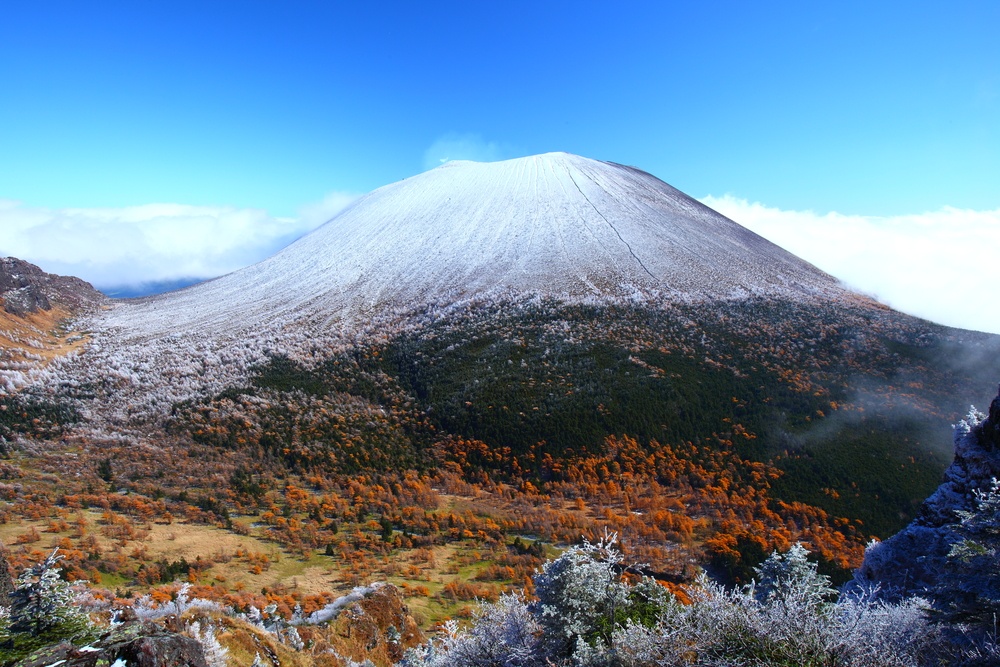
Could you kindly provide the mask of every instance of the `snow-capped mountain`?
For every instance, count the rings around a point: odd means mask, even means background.
[[[267,260],[224,277],[177,292],[119,305],[106,322],[144,336],[191,331],[271,330],[298,321],[342,331],[391,311],[409,311],[424,305],[529,293],[571,300],[617,298],[711,299],[769,295],[807,297],[841,292],[833,278],[650,175],[637,169],[563,153],[551,153],[494,163],[452,162],[420,175],[375,190],[317,230]]]
[[[493,163],[455,162],[373,191],[320,228],[265,261],[211,281],[157,297],[119,301],[80,324],[89,334],[86,351],[51,368],[57,384],[103,389],[89,405],[117,428],[141,415],[155,416],[179,403],[248,382],[255,369],[281,354],[311,365],[360,346],[389,343],[408,332],[418,334],[436,323],[457,323],[465,315],[491,309],[509,314],[527,304],[547,303],[544,317],[560,328],[558,308],[573,305],[648,309],[656,318],[680,318],[678,306],[695,305],[710,317],[729,311],[727,327],[749,327],[725,335],[771,337],[779,324],[792,339],[806,338],[805,329],[826,326],[798,319],[810,308],[824,309],[822,318],[859,333],[845,348],[860,350],[873,327],[896,326],[862,321],[885,320],[886,308],[844,288],[833,278],[639,169],[559,152]],[[800,315],[760,312],[767,303],[791,304]],[[637,337],[647,342],[665,334],[661,327]],[[597,319],[591,338],[612,325]],[[829,340],[829,333],[816,329],[817,345]],[[923,324],[905,324],[904,329],[923,332]],[[20,385],[31,380],[14,377],[9,382]],[[702,331],[699,345],[710,344]],[[760,341],[769,350],[776,343]]]

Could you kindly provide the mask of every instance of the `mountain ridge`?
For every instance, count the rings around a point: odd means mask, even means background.
[[[105,301],[105,297],[90,284],[79,278],[52,274],[46,272],[34,264],[12,257],[0,258],[0,298],[7,313],[21,317],[58,307],[73,313],[89,307],[93,307]]]
[[[0,258],[0,364],[0,392],[13,391],[23,386],[51,361],[82,348],[85,338],[69,324],[72,319],[92,314],[108,301],[103,295],[82,279],[47,273],[34,264],[12,257]]]

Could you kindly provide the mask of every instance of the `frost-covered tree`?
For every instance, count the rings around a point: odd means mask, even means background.
[[[992,629],[1000,616],[1000,484],[994,479],[991,488],[976,494],[976,507],[970,511],[957,511],[959,521],[951,527],[958,538],[952,546],[935,592],[939,608],[943,609],[949,621],[978,624]]]
[[[785,553],[773,552],[768,559],[755,569],[756,577],[752,590],[757,600],[762,603],[782,604],[818,608],[830,602],[836,595],[837,591],[831,587],[829,577],[818,573],[817,565],[808,560],[808,551],[800,543],[796,543]]]
[[[42,562],[25,570],[18,579],[17,585],[11,596],[10,633],[27,633],[36,636],[55,634],[67,639],[87,634],[91,628],[89,618],[73,602],[74,595],[69,583],[59,578],[60,569],[56,565],[62,558],[56,549]]]
[[[557,559],[547,562],[534,578],[535,592],[539,600],[531,607],[542,629],[542,644],[547,658],[555,662],[568,658],[581,662],[597,653],[615,653],[614,633],[630,624],[652,627],[656,625],[670,596],[663,588],[648,578],[634,587],[622,580],[623,556],[616,546],[617,534],[609,534],[595,544],[585,541],[582,545],[571,547]]]
[[[581,546],[571,547],[558,558],[547,562],[534,579],[537,598],[536,615],[544,631],[544,641],[547,652],[556,659],[571,656],[578,644],[598,642],[608,645],[618,612],[627,604],[627,588],[621,581],[618,571],[622,558],[620,553],[614,546],[614,537],[607,537],[595,544],[586,542]]]
[[[0,611],[0,664],[20,664],[20,660],[34,650],[47,644],[60,641],[76,642],[89,640],[93,636],[95,629],[86,613],[74,603],[75,594],[69,583],[60,579],[57,564],[61,558],[55,549],[45,560],[22,573],[11,596],[11,607]]]

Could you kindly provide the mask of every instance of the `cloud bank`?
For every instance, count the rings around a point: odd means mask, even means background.
[[[1000,210],[976,211],[946,207],[938,211],[919,214],[881,217],[783,210],[727,195],[700,199],[703,203],[845,282],[848,286],[871,295],[898,310],[940,323],[968,329],[1000,333],[1000,310],[990,305],[1000,274],[997,253],[1000,248]]]
[[[345,193],[332,193],[319,202],[303,207],[297,218],[275,217],[260,209],[169,204],[155,204],[117,208],[53,209],[26,206],[14,201],[0,199],[0,256],[14,256],[39,265],[48,272],[81,277],[102,289],[132,288],[130,293],[143,292],[137,286],[159,284],[178,284],[219,276],[262,260],[323,223],[348,205],[356,197]]]
[[[450,133],[437,138],[424,153],[423,165],[425,170],[431,169],[453,160],[467,160],[483,162],[492,162],[512,157],[512,149],[497,142],[486,140],[478,134],[470,133]]]

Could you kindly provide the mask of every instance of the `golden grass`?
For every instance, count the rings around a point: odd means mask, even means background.
[[[141,553],[141,560],[146,562],[211,560],[215,563],[203,573],[198,583],[219,585],[225,589],[258,591],[266,587],[278,587],[306,594],[329,592],[343,595],[353,587],[341,579],[342,574],[350,571],[350,566],[318,553],[304,560],[284,550],[277,544],[255,535],[240,535],[218,527],[180,522],[147,524],[140,539],[121,542],[101,534],[101,511],[72,511],[67,518],[71,530],[48,533],[50,520],[14,520],[0,526],[0,540],[12,550],[24,548],[46,553],[56,546],[60,539],[73,536],[75,518],[81,513],[88,521],[87,534],[94,535],[104,552]],[[441,600],[435,597],[449,581],[467,581],[489,564],[483,560],[469,564],[462,562],[476,549],[459,542],[429,548],[401,550],[390,557],[387,562],[412,564],[419,569],[419,574],[392,572],[382,561],[362,583],[380,581],[426,587],[431,597],[408,597],[407,603],[426,627],[453,615],[469,603]],[[247,552],[267,555],[268,567],[259,573],[253,573],[247,560],[234,555]],[[109,575],[101,584],[141,592],[143,587],[130,585]],[[37,542],[18,543],[17,537],[35,530],[40,538]],[[428,550],[432,558],[425,559]]]
[[[85,345],[87,338],[82,332],[67,330],[66,325],[71,314],[65,308],[55,307],[50,310],[29,314],[23,317],[16,316],[0,309],[0,348],[8,358],[14,361],[27,361],[35,365],[44,366],[56,358],[72,353]]]

